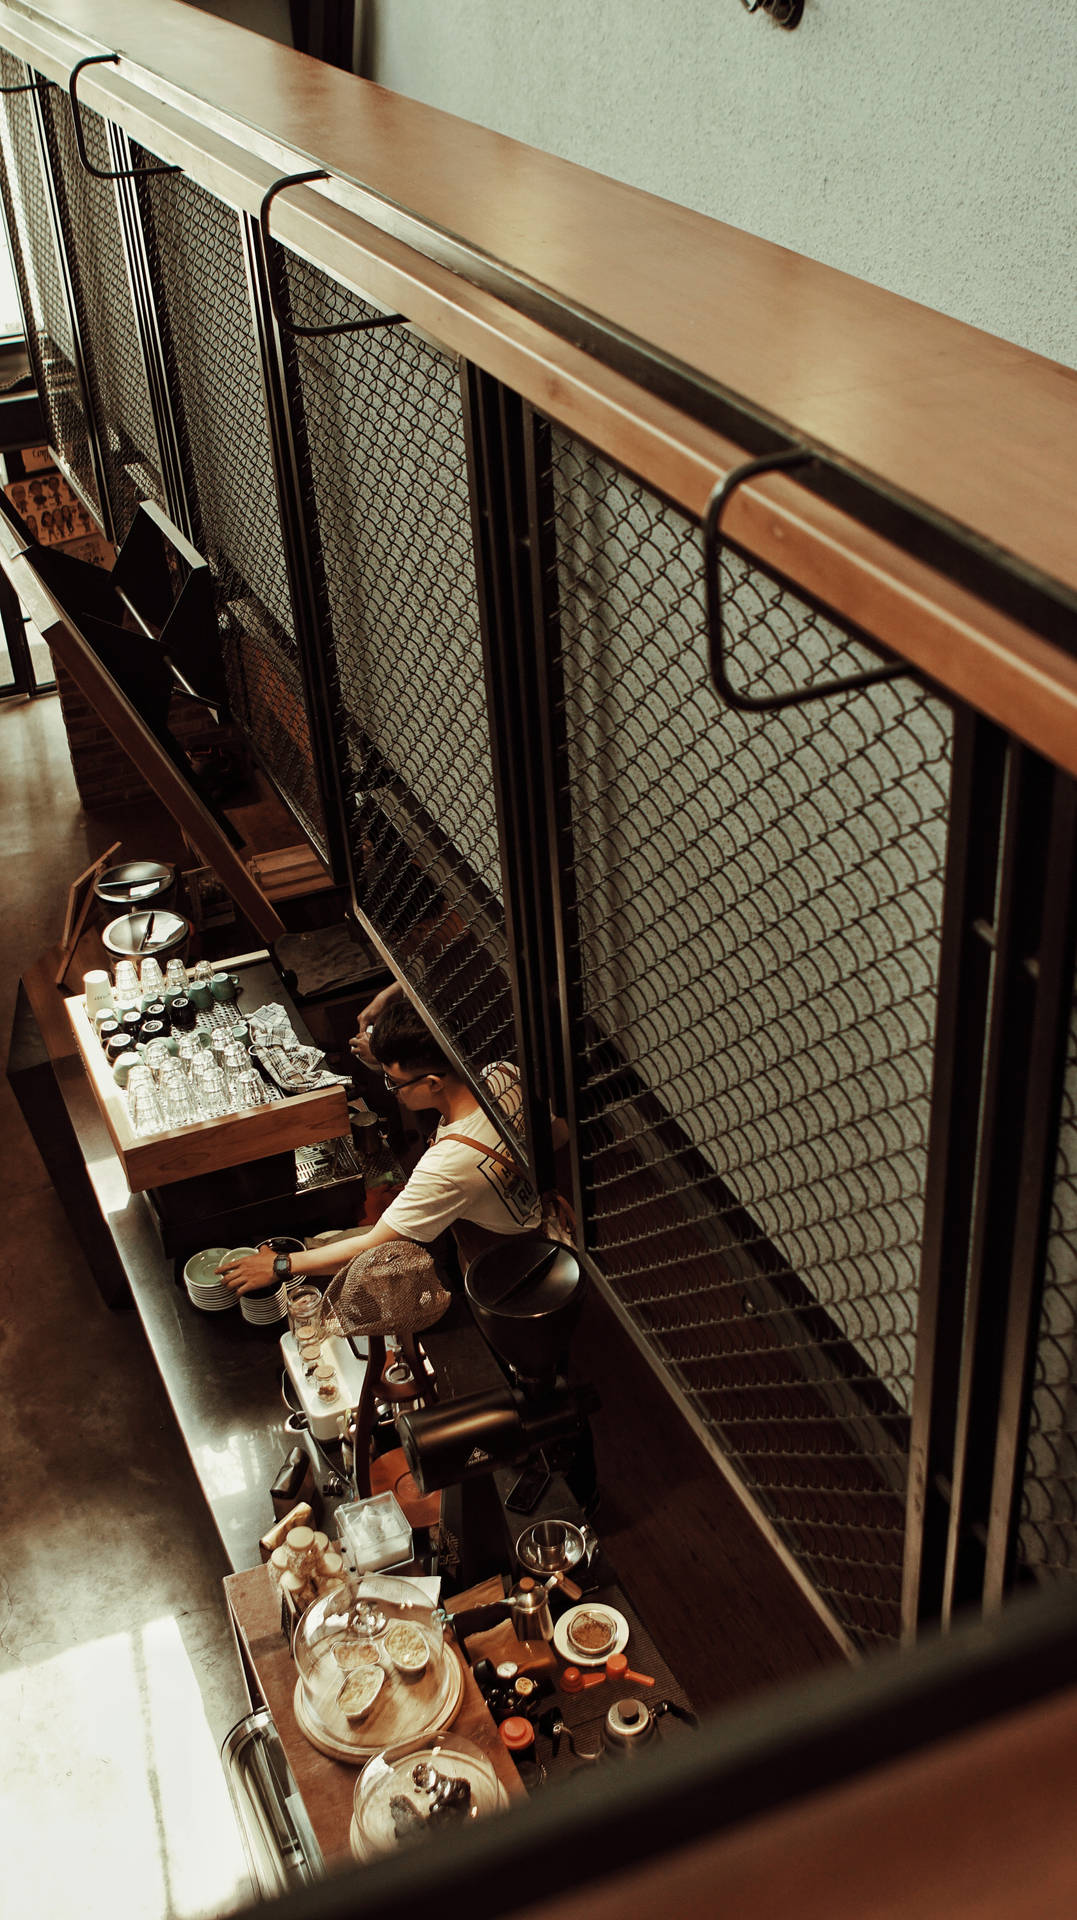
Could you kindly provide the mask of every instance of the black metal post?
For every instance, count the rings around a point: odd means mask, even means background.
[[[942,1617],[956,1425],[956,1395],[961,1363],[985,1038],[992,970],[991,937],[1006,758],[1005,736],[966,707],[956,711],[947,862],[945,873],[938,998],[910,1438],[902,1612],[904,1635],[911,1640],[920,1628]]]
[[[108,128],[109,151],[119,176],[114,187],[121,236],[140,348],[145,371],[156,440],[159,466],[169,517],[189,541],[195,543],[195,523],[185,484],[178,428],[167,377],[167,364],[160,321],[153,294],[147,241],[130,140],[125,132],[110,121]]]
[[[1037,1297],[1051,1175],[1067,1008],[1062,976],[1072,977],[1071,912],[1051,897],[1061,887],[1068,902],[1073,880],[1072,838],[1052,830],[1059,779],[1051,767],[1030,749],[1010,743],[994,925],[994,959],[970,1260],[966,1334],[958,1399],[957,1430],[943,1604],[945,1621],[961,1608],[982,1604],[986,1569],[986,1537],[994,1477],[1000,1400],[1008,1377],[1012,1448],[1026,1425],[1024,1402],[1033,1329],[1027,1320]],[[995,1584],[998,1593],[1012,1561],[1012,1537],[1001,1550],[996,1527]],[[1019,1275],[1024,1329],[1013,1324],[1011,1285]],[[1062,870],[1049,870],[1048,849],[1060,858]],[[1011,1482],[1019,1471],[1015,1452],[1009,1471]],[[1050,984],[1049,1003],[1043,996],[1044,979]],[[1017,1234],[1022,1219],[1026,1236],[1023,1244]]]
[[[545,998],[551,963],[550,901],[543,896],[548,869],[549,817],[544,805],[536,721],[538,689],[536,637],[542,624],[531,561],[527,444],[530,426],[520,397],[471,365],[463,364],[461,378],[479,602],[511,980],[522,1079],[528,1161],[533,1182],[541,1192],[556,1184],[550,1121],[554,1082]]]
[[[1056,771],[1050,775],[1049,824],[1043,843],[1042,910],[1038,932],[1032,924],[1022,930],[1020,966],[1035,988],[1035,1008],[1030,1027],[1025,1092],[1020,1131],[1020,1164],[1016,1171],[1012,1262],[1007,1278],[1008,1308],[1003,1332],[992,1480],[987,1504],[984,1597],[987,1607],[997,1607],[1017,1576],[1018,1529],[1038,1339],[1068,1037],[1074,999],[1074,973],[1077,948],[1077,784]],[[1036,847],[1023,851],[1036,859]]]
[[[107,470],[100,439],[100,428],[91,401],[91,389],[87,371],[86,348],[82,333],[75,290],[72,265],[68,255],[65,230],[63,186],[53,162],[54,141],[50,117],[55,109],[55,89],[44,93],[37,89],[28,95],[33,118],[44,191],[50,217],[61,287],[70,322],[82,412],[98,498],[98,507],[106,539],[116,541],[116,526],[107,481]]]
[[[549,423],[529,407],[525,409],[528,506],[536,684],[535,707],[540,753],[538,800],[546,823],[543,845],[545,868],[537,876],[548,911],[550,935],[542,992],[555,1110],[567,1122],[573,1204],[583,1246],[589,1245],[593,1197],[580,1152],[578,1066],[584,1051],[584,1016],[576,884],[576,859],[568,787],[566,709],[557,572],[556,538]]]
[[[241,216],[242,243],[260,371],[280,526],[316,781],[326,832],[325,858],[338,885],[347,878],[345,803],[341,774],[344,758],[337,739],[335,717],[341,708],[333,673],[329,610],[301,390],[295,363],[277,324],[268,276],[279,269],[266,255],[257,219]]]

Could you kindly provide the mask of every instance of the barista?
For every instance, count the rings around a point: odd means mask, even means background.
[[[352,1047],[358,1058],[382,1071],[386,1086],[410,1112],[437,1110],[440,1122],[429,1146],[420,1158],[405,1187],[371,1228],[312,1250],[276,1258],[289,1261],[291,1277],[330,1276],[356,1256],[391,1240],[405,1239],[429,1246],[447,1229],[453,1229],[464,1265],[497,1239],[541,1230],[542,1210],[537,1194],[506,1152],[498,1130],[476,1102],[472,1090],[455,1072],[400,987],[393,985],[363,1009]],[[267,1251],[246,1256],[217,1269],[225,1285],[238,1295],[273,1284],[276,1257]],[[483,1071],[485,1085],[512,1125],[519,1120],[522,1101],[518,1073],[511,1065],[500,1063]]]

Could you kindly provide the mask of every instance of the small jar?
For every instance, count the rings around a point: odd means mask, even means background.
[[[545,1780],[545,1769],[538,1759],[535,1749],[535,1730],[530,1721],[519,1715],[513,1715],[501,1722],[498,1730],[501,1741],[512,1756],[524,1785],[531,1791]]]

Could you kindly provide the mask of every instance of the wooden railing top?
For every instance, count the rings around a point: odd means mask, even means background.
[[[0,41],[59,81],[84,52],[120,51],[122,64],[89,69],[79,93],[155,149],[252,211],[272,177],[317,162],[335,177],[328,190],[292,189],[274,205],[273,232],[382,304],[399,307],[454,349],[466,353],[697,516],[716,482],[745,452],[708,403],[725,394],[973,534],[984,551],[1013,555],[1077,604],[1077,545],[1071,499],[1077,420],[1077,372],[790,251],[376,86],[170,0],[0,0]],[[957,693],[1077,772],[1077,643],[1050,644],[782,478],[746,487],[729,510],[731,535]]]

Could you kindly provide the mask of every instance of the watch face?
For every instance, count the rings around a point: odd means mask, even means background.
[[[291,1274],[291,1260],[288,1254],[277,1254],[274,1260],[273,1270],[276,1277],[281,1280],[289,1278]]]

